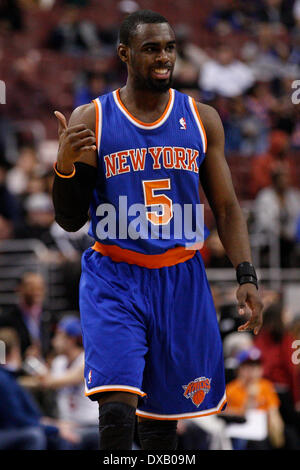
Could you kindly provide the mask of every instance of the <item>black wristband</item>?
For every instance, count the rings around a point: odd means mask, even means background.
[[[256,272],[254,266],[249,262],[242,262],[237,266],[236,271],[237,282],[241,285],[247,283],[251,283],[255,285],[258,290],[258,285]]]

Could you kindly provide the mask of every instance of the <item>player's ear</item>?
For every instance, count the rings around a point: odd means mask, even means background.
[[[129,53],[129,47],[122,43],[121,42],[118,46],[117,53],[118,51],[118,55],[123,62],[128,63]]]

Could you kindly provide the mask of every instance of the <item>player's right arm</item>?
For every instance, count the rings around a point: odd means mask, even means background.
[[[93,103],[76,108],[73,112],[68,124],[64,115],[58,111],[55,112],[58,122],[59,149],[55,166],[55,176],[53,188],[53,200],[55,211],[55,218],[58,224],[67,231],[77,231],[85,224],[88,218],[88,211],[96,181],[97,171],[97,158],[95,132],[95,109]]]

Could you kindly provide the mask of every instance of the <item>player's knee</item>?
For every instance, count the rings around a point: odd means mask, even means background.
[[[125,403],[119,402],[107,402],[100,406],[99,407],[99,421],[100,425],[104,426],[109,425],[125,425],[130,424],[133,419],[134,422],[136,408],[132,406]]]
[[[156,420],[148,420],[146,419],[138,422],[138,434],[141,446],[143,450],[159,450],[163,449],[168,450],[175,450],[177,447],[177,436],[176,432],[177,426],[177,421],[173,420],[168,421]]]
[[[123,402],[110,401],[112,402],[107,402],[99,406],[99,420],[100,442],[100,450],[131,450],[132,446],[135,423],[135,415],[136,407]]]

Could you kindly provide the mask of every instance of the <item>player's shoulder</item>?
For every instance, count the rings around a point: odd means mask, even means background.
[[[213,107],[204,103],[198,102],[196,102],[196,105],[201,118],[203,122],[210,126],[210,127],[214,125],[219,124],[221,121],[218,111]]]
[[[85,124],[87,127],[93,130],[95,129],[95,116],[96,118],[95,106],[93,102],[86,104],[76,107],[73,111],[70,118],[69,125]]]
[[[219,114],[217,110],[213,107],[204,103],[199,102],[195,101],[196,105],[199,115],[204,127],[207,137],[210,141],[213,140],[218,139],[222,136],[224,136],[224,131],[222,122]]]
[[[74,125],[80,124],[84,124],[90,129],[95,131],[96,113],[96,101],[100,100],[101,106],[105,103],[107,99],[111,99],[113,92],[108,92],[96,98],[91,102],[87,104],[81,105],[75,108],[72,113],[70,119],[71,124]]]

